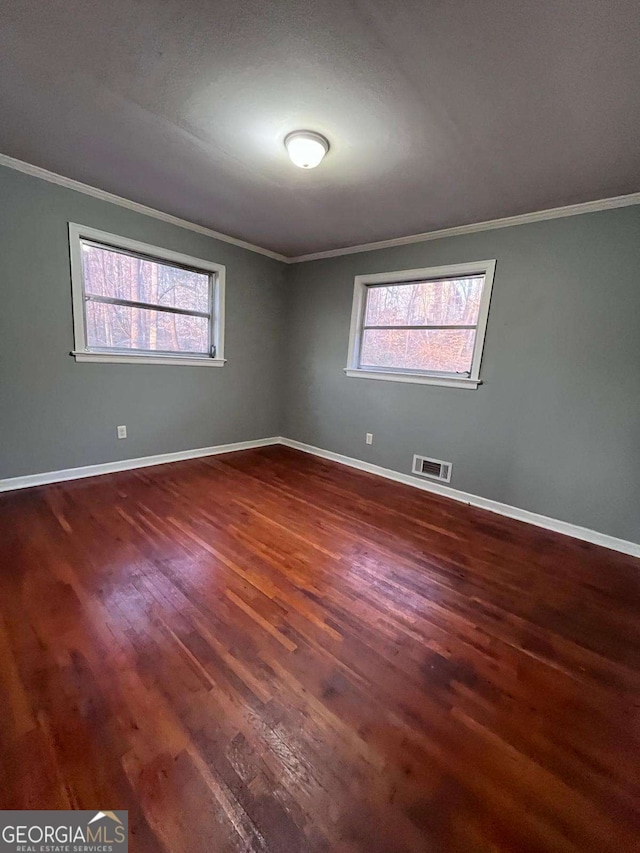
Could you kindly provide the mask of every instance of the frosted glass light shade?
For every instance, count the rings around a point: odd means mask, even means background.
[[[309,169],[317,167],[329,150],[329,144],[327,140],[319,134],[309,131],[296,131],[287,135],[285,139],[285,144],[290,158],[293,163],[300,168]]]

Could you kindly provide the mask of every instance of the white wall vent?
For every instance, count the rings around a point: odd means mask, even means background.
[[[450,482],[452,470],[452,463],[426,457],[414,454],[413,461],[412,473],[433,479],[443,482]]]

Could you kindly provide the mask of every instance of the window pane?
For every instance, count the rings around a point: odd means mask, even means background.
[[[457,279],[428,281],[367,288],[365,325],[473,325],[477,324],[484,281],[484,275]]]
[[[87,344],[90,349],[117,348],[140,350],[199,353],[208,354],[208,340],[209,320],[205,318],[182,315],[118,305],[88,301],[86,307]]]
[[[457,373],[470,372],[476,331],[474,330],[365,330],[363,334],[362,349],[360,363],[362,367],[379,367]]]
[[[190,271],[163,263],[139,258],[83,242],[82,251],[85,292],[90,294],[205,312],[209,312],[209,274]]]

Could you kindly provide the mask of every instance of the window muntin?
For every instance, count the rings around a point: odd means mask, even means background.
[[[223,366],[224,310],[224,266],[80,226],[69,224],[74,312],[75,355],[77,360],[166,362]]]
[[[495,269],[496,260],[355,276],[347,366],[344,371],[348,377],[470,388],[477,388],[481,381],[479,376]]]
[[[370,369],[396,369],[470,376],[482,294],[485,280],[484,274],[458,278],[440,279],[367,286],[364,319],[358,367]]]

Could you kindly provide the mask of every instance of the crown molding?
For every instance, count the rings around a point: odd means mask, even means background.
[[[49,182],[128,209],[141,214],[152,217],[165,222],[236,246],[265,256],[281,262],[289,262],[289,258],[276,252],[270,250],[208,228],[111,193],[14,158],[4,154],[0,153],[0,165]]]
[[[632,194],[597,200],[524,214],[453,227],[402,237],[362,244],[286,258],[286,262],[290,264],[332,258],[352,254],[406,245],[427,241],[538,222],[548,220],[636,205],[640,203],[640,192]]]
[[[292,264],[337,257],[473,233],[618,208],[640,204],[640,192],[524,214],[442,229],[434,231],[296,256],[287,256],[158,210],[6,155],[0,152],[0,165],[131,210],[262,255],[286,264]]]

